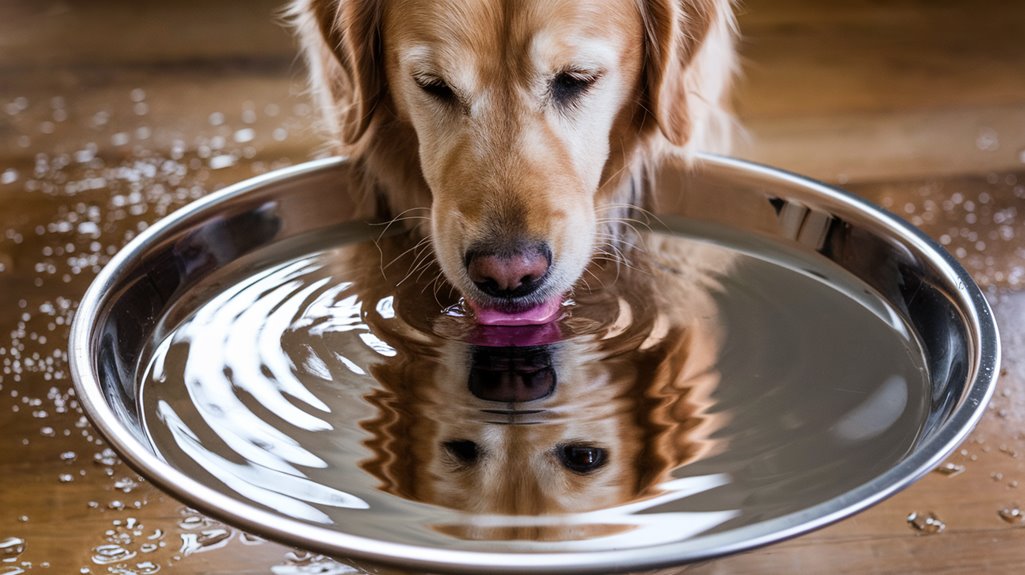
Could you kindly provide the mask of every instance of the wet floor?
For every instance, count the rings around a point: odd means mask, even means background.
[[[237,180],[308,159],[319,142],[310,127],[311,113],[296,78],[288,42],[268,25],[252,27],[255,41],[177,42],[189,48],[162,57],[157,49],[120,52],[115,45],[88,50],[80,40],[61,45],[59,23],[85,22],[118,38],[116,10],[99,2],[92,10],[58,3],[26,7],[14,2],[0,21],[39,34],[4,30],[16,48],[0,61],[0,297],[0,511],[0,574],[33,573],[352,573],[354,567],[257,538],[198,514],[152,487],[118,459],[82,416],[69,379],[65,341],[77,303],[93,275],[117,249],[147,225],[185,203]],[[789,572],[798,564],[811,571],[887,572],[880,564],[920,570],[1013,566],[1025,561],[1020,505],[1025,504],[1025,334],[1019,319],[1025,316],[1025,170],[1015,108],[1005,113],[1010,95],[987,108],[981,91],[964,100],[981,108],[978,118],[954,121],[959,139],[919,144],[930,150],[897,171],[836,169],[836,157],[846,148],[829,148],[826,160],[787,145],[780,108],[747,106],[764,146],[778,138],[773,161],[818,172],[917,224],[954,254],[985,288],[1001,328],[1005,360],[996,395],[980,427],[946,465],[894,499],[838,525],[773,548],[702,565],[695,573]],[[184,29],[191,39],[247,11],[226,3],[203,25]],[[748,20],[764,43],[772,39],[764,20],[770,8],[750,1]],[[153,2],[142,11],[161,22],[188,22],[190,4],[179,13],[160,13]],[[792,111],[795,130],[813,121],[828,132],[830,109],[809,120]],[[771,67],[774,53],[753,40],[750,57]],[[132,32],[128,40],[157,47],[169,41]],[[961,168],[955,174],[935,158],[945,150]],[[104,58],[109,66],[79,66],[75,58]],[[858,166],[868,163],[872,142],[861,142]],[[754,101],[755,89],[742,93]]]

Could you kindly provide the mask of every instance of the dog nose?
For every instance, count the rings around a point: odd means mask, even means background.
[[[466,259],[466,267],[470,278],[484,293],[496,297],[510,298],[524,296],[536,290],[541,284],[551,264],[551,251],[544,243],[520,246],[510,250],[469,250]]]

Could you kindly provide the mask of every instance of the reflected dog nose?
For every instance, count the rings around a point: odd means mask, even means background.
[[[515,347],[493,347],[475,346],[472,352],[469,375],[469,389],[473,395],[483,400],[507,403],[521,403],[533,401],[547,397],[554,392],[557,384],[557,373],[553,365],[552,351],[549,346]]]
[[[528,295],[541,286],[551,264],[551,251],[545,243],[516,244],[506,249],[490,249],[484,248],[472,249],[467,252],[465,263],[469,277],[481,291],[493,297],[512,298]]]

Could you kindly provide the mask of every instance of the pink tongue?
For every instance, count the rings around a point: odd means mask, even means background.
[[[544,324],[556,319],[562,303],[561,298],[555,297],[536,306],[516,313],[508,313],[494,309],[480,307],[472,303],[469,304],[476,316],[478,323],[484,325],[498,325],[511,326]]]

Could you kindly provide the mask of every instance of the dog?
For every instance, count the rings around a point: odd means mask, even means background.
[[[697,151],[728,152],[734,129],[727,98],[735,67],[735,23],[730,0],[296,0],[290,11],[334,152],[351,158],[360,176],[351,199],[354,216],[410,223],[423,237],[441,271],[482,325],[544,324],[561,316],[564,302],[592,260],[622,257],[634,211],[655,210],[652,179],[663,161],[691,161]]]

